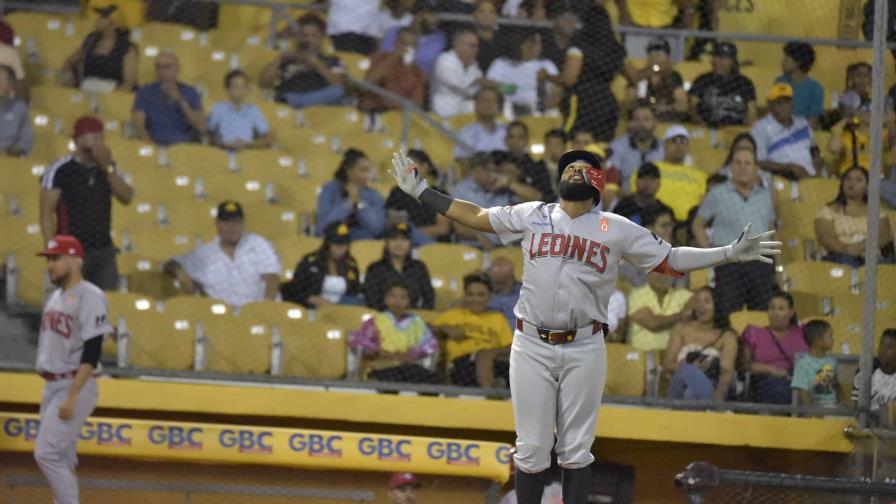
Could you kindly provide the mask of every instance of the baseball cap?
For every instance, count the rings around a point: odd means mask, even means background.
[[[655,164],[650,162],[643,163],[638,169],[637,174],[637,178],[647,177],[660,178],[660,170]]]
[[[216,219],[220,221],[227,221],[242,220],[244,217],[243,207],[237,202],[230,200],[226,200],[218,205],[216,213]]]
[[[103,122],[99,119],[93,116],[83,116],[75,121],[73,129],[73,139],[77,140],[80,136],[91,133],[101,133],[104,129]]]
[[[718,42],[714,45],[712,55],[714,56],[721,57],[727,57],[732,59],[737,60],[738,52],[737,47],[733,43],[727,42]]]
[[[412,473],[408,472],[402,473],[394,473],[391,477],[389,483],[389,489],[393,490],[397,488],[409,485],[416,487],[419,487],[420,485],[416,478]]]
[[[681,125],[677,124],[671,126],[667,129],[663,138],[664,141],[674,138],[682,136],[691,139],[688,129]]]
[[[67,235],[56,235],[48,242],[45,250],[37,253],[38,256],[51,256],[72,255],[83,259],[84,255],[83,248],[79,240],[73,236]]]
[[[671,48],[670,44],[667,40],[658,37],[658,38],[651,39],[648,43],[646,51],[649,53],[655,51],[662,51],[667,54],[671,54]]]
[[[408,224],[403,222],[399,222],[394,224],[387,229],[385,233],[385,238],[388,239],[397,237],[401,237],[410,238],[412,233]]]
[[[786,83],[781,82],[773,85],[770,89],[767,95],[767,100],[773,101],[786,98],[787,99],[792,99],[793,95],[793,90],[791,86]]]
[[[333,222],[324,230],[324,239],[327,244],[347,244],[351,242],[350,231],[347,224],[339,222]]]

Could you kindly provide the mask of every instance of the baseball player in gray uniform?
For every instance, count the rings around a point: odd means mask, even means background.
[[[403,151],[393,156],[393,175],[402,190],[450,219],[481,232],[496,233],[505,244],[519,241],[524,260],[523,286],[514,312],[517,320],[510,358],[510,384],[517,437],[514,460],[517,470],[515,486],[519,504],[540,504],[544,486],[544,473],[550,466],[551,447],[555,447],[561,471],[564,504],[586,504],[592,485],[591,465],[594,459],[591,449],[606,376],[605,324],[609,300],[616,284],[618,265],[621,259],[646,271],[657,271],[674,275],[723,263],[757,260],[772,262],[768,256],[780,253],[780,242],[766,241],[772,232],[749,237],[750,226],[729,246],[705,249],[672,246],[651,232],[618,215],[595,209],[605,185],[601,158],[587,151],[575,150],[564,153],[559,160],[559,203],[529,202],[511,206],[486,209],[432,190]]]
[[[43,309],[37,354],[36,369],[46,381],[40,409],[40,426],[33,455],[52,489],[55,504],[78,504],[79,492],[75,469],[77,465],[76,445],[81,428],[96,405],[98,393],[94,372],[100,359],[103,336],[112,333],[113,329],[108,320],[108,310],[106,298],[100,289],[82,278],[81,269],[84,252],[81,244],[74,236],[58,235],[49,241],[46,250],[38,254],[47,257],[49,277],[57,287]]]

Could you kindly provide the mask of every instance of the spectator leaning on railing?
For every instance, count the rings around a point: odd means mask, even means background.
[[[0,150],[10,156],[16,156],[27,155],[34,146],[34,134],[31,124],[28,103],[15,95],[15,73],[11,66],[0,65]]]
[[[176,54],[163,50],[156,58],[154,65],[157,81],[140,87],[135,96],[131,118],[136,136],[142,139],[150,139],[161,146],[187,142],[195,142],[205,136],[206,123],[202,107],[201,97],[196,88],[178,81],[179,63]]]
[[[242,70],[236,69],[227,73],[224,80],[224,85],[227,91],[229,100],[214,104],[209,114],[208,129],[213,141],[224,148],[237,151],[247,148],[268,148],[271,144],[271,131],[265,116],[257,106],[246,102],[249,92],[249,81],[247,76]]]

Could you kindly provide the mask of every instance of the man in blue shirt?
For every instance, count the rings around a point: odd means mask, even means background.
[[[467,177],[455,184],[451,194],[454,198],[472,202],[484,208],[499,206],[509,206],[512,202],[512,193],[505,188],[499,188],[500,183],[493,158],[489,153],[479,152],[469,158],[470,173]],[[487,249],[491,249],[497,246],[501,246],[501,240],[496,234],[482,233],[461,225],[455,225],[454,229],[460,243]]]
[[[266,119],[260,109],[252,103],[245,103],[249,93],[249,84],[247,75],[241,70],[237,69],[229,72],[225,77],[224,83],[228,94],[229,100],[216,103],[212,108],[209,115],[208,128],[214,142],[223,147],[232,150],[240,150],[244,148],[265,148],[270,146],[271,142],[270,128]]]
[[[143,86],[137,92],[132,110],[131,122],[138,138],[148,138],[161,146],[196,141],[205,135],[205,122],[200,95],[196,89],[178,81],[179,65],[177,58],[172,52],[163,51],[156,57],[155,66],[157,81]]]
[[[783,48],[784,56],[782,64],[783,75],[779,76],[775,81],[790,84],[793,90],[793,111],[794,115],[805,117],[813,128],[818,128],[818,117],[824,112],[824,90],[822,85],[816,80],[807,75],[815,61],[815,53],[813,48],[810,44],[802,42],[789,42]]]
[[[493,289],[487,308],[493,310],[501,312],[507,319],[511,328],[515,328],[516,324],[516,318],[513,310],[519,299],[522,284],[515,277],[514,265],[510,260],[505,257],[498,257],[493,260],[489,266],[488,273],[492,283]]]

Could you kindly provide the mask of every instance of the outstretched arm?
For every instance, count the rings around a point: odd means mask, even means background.
[[[744,229],[739,238],[727,246],[710,248],[676,247],[671,250],[667,260],[668,265],[673,271],[683,272],[707,268],[720,264],[734,262],[760,261],[772,265],[773,259],[767,256],[780,255],[782,243],[778,241],[767,241],[775,232],[769,231],[752,237],[748,236],[752,224],[748,224]]]
[[[449,219],[481,232],[495,233],[488,215],[488,211],[473,203],[453,198],[428,187],[426,180],[421,176],[415,162],[403,152],[393,154],[393,167],[392,174],[398,185],[403,191],[419,200],[423,204],[435,210],[444,215]]]

